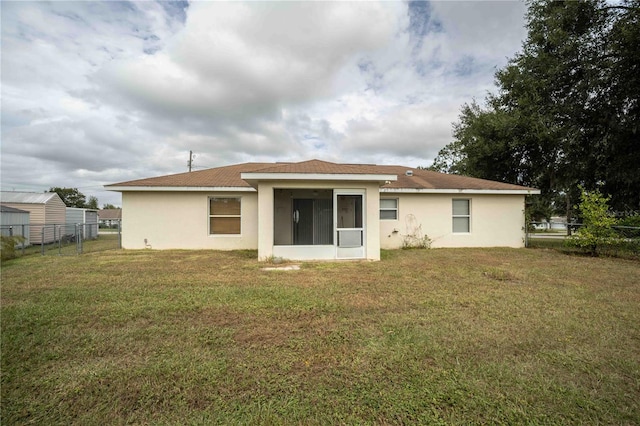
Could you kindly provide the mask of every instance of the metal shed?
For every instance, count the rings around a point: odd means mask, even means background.
[[[40,193],[24,192],[2,191],[0,194],[0,200],[3,205],[14,208],[30,212],[29,240],[31,244],[45,244],[56,241],[60,236],[55,225],[62,226],[66,223],[66,206],[57,193]]]
[[[0,205],[0,232],[2,236],[22,236],[25,240],[16,244],[17,247],[25,247],[29,245],[29,236],[30,214],[28,211],[15,208],[3,205]]]
[[[76,235],[77,229],[77,225],[82,225],[82,229],[83,239],[95,239],[98,235],[98,210],[81,208],[66,207],[66,222],[65,231],[67,235]]]

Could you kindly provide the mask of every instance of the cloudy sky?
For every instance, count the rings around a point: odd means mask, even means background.
[[[297,161],[316,158],[329,161],[428,166],[441,148],[452,140],[451,130],[463,103],[482,99],[493,86],[493,74],[522,47],[525,4],[511,1],[437,2],[175,2],[5,2],[1,3],[1,189],[42,192],[52,186],[76,187],[87,196],[96,195],[101,203],[120,204],[120,194],[102,190],[103,184],[186,171],[189,149],[195,153],[194,170],[248,161]]]

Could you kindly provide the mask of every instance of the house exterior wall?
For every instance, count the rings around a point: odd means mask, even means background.
[[[258,198],[256,192],[122,192],[122,220],[125,225],[122,232],[122,244],[124,249],[141,249],[145,248],[162,249],[210,249],[223,250],[256,249],[258,245],[258,208],[257,204]],[[241,235],[209,235],[209,197],[241,198]]]
[[[259,192],[123,192],[123,221],[126,225],[123,230],[122,239],[123,247],[127,249],[214,249],[219,250],[258,249],[259,259],[264,260],[273,255],[274,239],[274,196],[274,188],[343,189],[359,189],[365,191],[366,259],[379,260],[379,248],[393,249],[402,247],[403,236],[413,232],[416,226],[432,240],[432,247],[524,247],[524,195],[415,194],[393,193],[380,193],[376,183],[338,182],[301,182],[277,181],[259,183]],[[209,235],[209,220],[208,201],[210,197],[241,197],[241,235]],[[454,199],[470,199],[470,233],[453,233],[452,199]],[[379,220],[380,198],[398,198],[398,220]]]
[[[524,195],[488,195],[452,194],[404,194],[382,193],[381,198],[398,198],[398,220],[380,220],[380,247],[386,249],[402,248],[403,236],[413,233],[416,227],[420,227],[421,232],[432,240],[432,247],[524,247]],[[470,199],[470,233],[453,233],[452,199]]]

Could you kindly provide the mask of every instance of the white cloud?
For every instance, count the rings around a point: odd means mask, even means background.
[[[492,86],[493,72],[517,51],[525,34],[522,26],[525,6],[515,2],[448,2],[414,3],[386,2],[196,2],[188,4],[155,2],[4,2],[2,8],[2,187],[43,190],[51,186],[78,186],[86,195],[97,195],[102,203],[118,203],[118,195],[99,190],[102,184],[186,170],[188,150],[196,152],[195,167],[210,167],[244,161],[302,160],[312,158],[354,162],[403,163],[408,166],[427,165],[440,148],[451,141],[451,122],[456,120],[461,104],[483,96]]]
[[[249,115],[276,120],[283,105],[313,100],[317,97],[331,96],[334,75],[352,56],[369,49],[381,48],[388,41],[393,29],[392,23],[384,8],[375,3],[362,4],[350,3],[289,3],[267,2],[245,3],[202,3],[191,5],[184,29],[176,35],[164,51],[153,55],[142,55],[112,62],[97,74],[96,79],[103,91],[116,91],[122,97],[142,109],[165,115],[170,119],[189,117],[218,121],[244,119]]]

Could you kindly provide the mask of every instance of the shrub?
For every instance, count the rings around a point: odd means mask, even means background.
[[[612,227],[617,221],[609,209],[608,203],[611,197],[605,196],[598,190],[592,191],[587,191],[582,187],[580,187],[581,193],[578,209],[583,222],[583,226],[579,228],[577,232],[566,240],[567,245],[578,248],[593,256],[598,256],[598,251],[613,244],[618,240],[617,235]]]
[[[0,236],[0,256],[1,260],[5,260],[12,259],[16,257],[16,252],[15,248],[18,243],[25,241],[25,238],[21,236]]]
[[[620,226],[635,227],[640,227],[640,214],[636,213],[635,214],[628,216],[625,217],[618,222],[619,227]]]
[[[403,239],[402,244],[402,249],[409,249],[416,248],[427,249],[431,247],[432,240],[427,235],[423,233],[421,224],[418,224],[413,214],[408,214],[405,219],[406,221],[407,233],[402,235]]]

